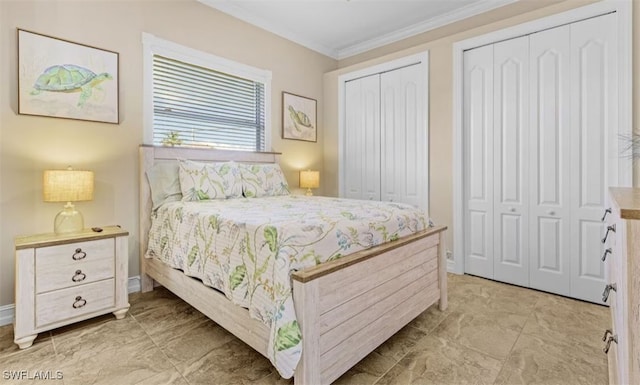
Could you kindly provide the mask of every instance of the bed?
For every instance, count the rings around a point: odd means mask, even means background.
[[[275,327],[275,321],[268,324],[258,320],[262,314],[251,306],[238,306],[233,302],[242,304],[242,293],[235,299],[233,293],[211,289],[223,285],[206,281],[215,272],[199,276],[197,270],[198,258],[187,250],[198,249],[198,245],[181,245],[188,237],[183,234],[170,241],[160,235],[159,222],[165,223],[177,213],[188,217],[210,215],[204,220],[219,232],[217,212],[230,215],[260,199],[268,199],[268,210],[254,217],[278,218],[277,211],[298,210],[295,205],[335,205],[334,198],[314,198],[305,202],[300,196],[237,199],[224,206],[215,206],[220,202],[209,202],[201,207],[196,203],[167,202],[159,208],[154,207],[147,173],[153,171],[155,165],[186,159],[199,162],[237,162],[241,164],[275,164],[279,154],[243,152],[192,148],[157,147],[142,145],[140,149],[140,255],[142,292],[153,290],[154,281],[164,286],[272,361],[279,359],[277,369],[285,378],[293,374],[295,384],[323,384],[332,382],[417,316],[437,302],[442,311],[447,307],[446,260],[444,250],[444,226],[429,227],[412,218],[395,220],[391,232],[403,235],[396,238],[382,231],[380,236],[383,242],[376,238],[345,252],[314,256],[316,262],[308,266],[287,265],[285,269],[294,318],[285,310],[274,319],[296,326],[295,332]],[[267,250],[275,246],[276,230],[285,231],[291,239],[315,232],[306,223],[303,215],[299,232],[293,225],[286,228],[268,226],[259,228],[260,240],[255,242]],[[244,285],[243,277],[250,273],[244,266],[240,272],[237,265],[225,266],[232,273],[242,273],[237,280],[231,280],[232,289]],[[253,229],[253,215],[244,214],[234,220]],[[367,202],[366,210],[384,212],[388,207]],[[352,210],[343,210],[342,215],[354,220]],[[337,242],[343,247],[345,242],[338,228]],[[173,255],[183,254],[184,263]],[[244,253],[247,247],[243,244],[241,248]],[[402,210],[402,205],[392,205]]]

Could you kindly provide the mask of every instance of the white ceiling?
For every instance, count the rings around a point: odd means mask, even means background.
[[[321,53],[336,59],[341,59],[433,29],[517,1],[515,0],[197,0],[207,5]]]

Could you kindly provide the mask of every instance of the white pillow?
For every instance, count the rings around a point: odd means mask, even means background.
[[[211,163],[204,163],[181,159],[179,162],[179,176],[181,192],[183,196],[181,201],[197,201],[217,199],[237,198],[242,196],[242,181],[240,171],[237,163],[233,162]]]
[[[239,164],[242,177],[242,189],[245,197],[277,196],[290,194],[285,176],[280,167],[277,163],[267,163],[263,164]]]
[[[151,192],[151,197],[153,205],[153,210],[155,210],[162,204],[166,202],[177,201],[182,199],[179,177],[179,166],[177,161],[167,162],[158,163],[151,167],[146,173]]]

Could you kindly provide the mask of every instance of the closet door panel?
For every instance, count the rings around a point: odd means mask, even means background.
[[[571,152],[570,139],[570,43],[570,26],[566,25],[530,35],[530,127],[530,209],[530,287],[565,295],[570,294],[570,193],[569,181]]]
[[[464,52],[464,67],[464,139],[465,158],[464,162],[465,198],[465,272],[493,279],[494,220],[493,213],[493,154],[494,150],[493,135],[493,44]]]
[[[528,191],[529,181],[528,171],[529,137],[529,47],[528,36],[494,44],[494,51],[494,192],[494,219],[496,227],[494,246],[494,277],[502,281],[525,286],[529,286],[529,240]]]
[[[426,189],[428,178],[427,155],[428,143],[427,126],[425,110],[426,104],[424,86],[426,79],[426,74],[419,64],[409,66],[380,74],[381,104],[382,171],[381,178],[381,200],[400,202],[427,209],[426,198]]]
[[[380,117],[379,74],[347,82],[345,86],[345,148],[349,149],[345,153],[345,198],[359,199],[380,200]]]
[[[606,204],[606,190],[609,185],[617,185],[617,160],[608,158],[607,154],[615,154],[617,123],[617,92],[616,87],[617,67],[615,15],[611,14],[571,24],[571,31],[572,86],[571,125],[572,164],[571,185],[571,210],[572,222],[571,249],[573,250],[571,264],[571,293],[573,297],[600,303],[605,280],[604,264],[599,259],[603,252],[604,247],[600,240],[604,234],[604,226],[600,220]]]

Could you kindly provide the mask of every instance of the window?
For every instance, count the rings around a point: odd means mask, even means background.
[[[185,47],[144,34],[143,39],[145,54],[145,142],[160,145],[172,135],[176,135],[183,145],[205,145],[223,149],[257,151],[263,151],[270,149],[269,96],[271,73]]]

